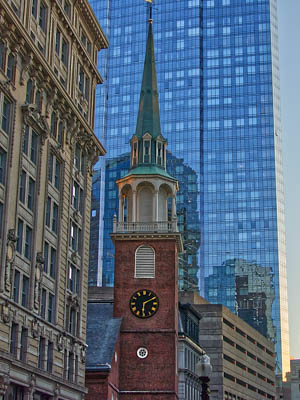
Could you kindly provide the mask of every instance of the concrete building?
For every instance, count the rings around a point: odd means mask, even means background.
[[[290,385],[291,391],[291,400],[299,400],[300,398],[300,359],[294,359],[293,361],[292,359],[290,363],[291,367],[291,372],[289,378]]]
[[[275,399],[275,364],[274,345],[257,331],[234,314],[223,305],[205,304],[194,304],[194,307],[201,316],[199,327],[199,342],[203,348],[210,357],[213,370],[211,378],[211,389],[214,394],[213,398],[217,400],[230,399],[241,400],[260,399],[264,398],[271,399]]]
[[[7,399],[61,399],[78,400],[83,398],[85,393],[86,315],[91,183],[94,163],[106,152],[93,133],[95,94],[96,85],[103,81],[97,70],[97,56],[100,49],[107,47],[108,43],[87,1],[9,0],[0,3],[0,260],[0,397]]]

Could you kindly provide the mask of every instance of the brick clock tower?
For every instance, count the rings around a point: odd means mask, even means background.
[[[161,134],[152,27],[152,19],[150,14],[145,61],[136,131],[131,140],[131,167],[129,173],[117,182],[119,194],[119,218],[114,218],[114,229],[111,236],[115,247],[114,318],[123,318],[120,333],[119,374],[119,398],[124,400],[177,399],[177,348],[178,316],[177,255],[182,249],[181,237],[177,229],[176,210],[176,193],[178,189],[178,182],[166,172],[166,151],[167,141]]]

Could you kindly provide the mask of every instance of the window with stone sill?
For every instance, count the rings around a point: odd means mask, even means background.
[[[31,162],[36,165],[37,163],[38,154],[39,148],[39,137],[37,133],[28,125],[25,125],[24,130],[24,131],[23,154],[26,155]]]
[[[84,47],[91,56],[91,50],[92,46],[91,42],[88,38],[82,26],[80,26],[80,34],[81,42]]]
[[[51,245],[46,241],[44,243],[44,263],[43,268],[44,266],[44,272],[50,276],[51,278],[55,278],[56,273],[57,257],[57,253],[56,248]]]
[[[19,359],[24,362],[26,361],[27,354],[28,336],[28,329],[24,327],[22,327],[21,333],[20,348],[20,352]]]
[[[47,199],[46,203],[45,218],[45,223],[48,228],[55,234],[59,233],[58,232],[59,220],[58,222],[59,210],[59,206],[51,196],[48,196]]]
[[[50,152],[48,164],[48,180],[55,189],[59,190],[61,181],[61,162],[53,152]]]
[[[71,204],[75,209],[77,211],[81,214],[83,214],[84,195],[84,191],[76,180],[73,180],[72,190],[71,203]]]
[[[7,0],[7,1],[10,5],[15,14],[16,14],[20,19],[22,10],[21,7],[21,0]]]
[[[59,28],[57,28],[56,33],[55,51],[58,58],[62,63],[66,68],[68,66],[69,54],[69,44],[67,40],[64,36]]]
[[[84,175],[85,169],[85,155],[83,149],[79,146],[81,145],[77,144],[75,150],[74,165],[79,172],[83,175]]]
[[[15,356],[17,355],[18,339],[18,333],[19,325],[13,322],[11,326],[10,339],[10,353]]]
[[[47,353],[47,357],[46,370],[51,373],[53,368],[53,359],[54,343],[49,340],[48,339]]]
[[[7,154],[5,150],[1,147],[0,148],[0,183],[5,186],[6,172]]]
[[[45,369],[45,354],[46,344],[46,340],[44,337],[40,337],[38,351],[38,368],[41,369]]]
[[[11,122],[13,104],[11,102],[3,93],[0,93],[0,116],[1,128],[6,134],[10,134]]]
[[[30,210],[33,211],[35,198],[35,180],[27,173],[23,170],[22,170],[20,178],[19,199],[20,202],[26,207]]]
[[[88,75],[81,64],[78,64],[78,88],[80,92],[89,104],[90,92],[90,79]]]
[[[78,268],[73,264],[69,262],[68,265],[68,279],[67,286],[70,291],[75,294],[79,294],[80,284],[80,269]]]
[[[33,233],[33,228],[23,221],[23,219],[19,218],[18,217],[17,230],[17,236],[18,238],[16,246],[16,250],[20,255],[24,256],[27,260],[31,260],[32,258]]]
[[[46,32],[47,26],[47,18],[48,10],[47,6],[43,1],[39,0],[32,0],[32,7],[31,11],[32,15],[36,20],[42,31]]]
[[[63,121],[59,120],[56,113],[54,112],[53,111],[51,115],[50,128],[50,133],[53,138],[55,138],[60,146],[63,146],[64,138],[64,126]]]
[[[70,239],[69,244],[73,251],[79,253],[77,254],[81,255],[82,247],[82,232],[79,226],[73,221],[71,221],[70,224]]]

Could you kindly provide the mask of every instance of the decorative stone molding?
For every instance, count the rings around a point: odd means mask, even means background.
[[[81,345],[80,350],[80,355],[82,364],[83,363],[85,363],[86,359],[86,347],[85,345]]]
[[[6,392],[10,382],[10,379],[8,375],[6,374],[1,374],[0,377],[0,395],[5,396]]]
[[[5,290],[9,293],[11,289],[12,271],[12,264],[14,260],[15,256],[15,244],[17,240],[15,229],[9,229],[7,236],[7,249],[6,253],[5,272]]]
[[[62,351],[64,346],[64,338],[62,334],[60,333],[59,333],[56,338],[56,342],[57,348],[58,351]]]
[[[40,289],[43,271],[43,265],[45,261],[43,257],[42,253],[38,252],[36,256],[35,278],[34,295],[34,307],[36,311],[39,311],[40,301]]]
[[[25,104],[21,107],[23,114],[23,119],[25,123],[29,125],[33,128],[40,134],[41,138],[41,143],[44,144],[46,139],[48,136],[50,131],[48,123],[46,117],[42,115],[40,111],[35,104]]]
[[[20,79],[19,81],[22,86],[25,84],[26,75],[27,75],[29,68],[33,63],[33,54],[31,51],[30,53],[23,56],[22,59],[22,68],[20,72]]]
[[[38,322],[37,319],[33,319],[35,320],[32,320],[32,327],[31,325],[32,334],[33,338],[38,338],[40,335],[40,327]]]
[[[8,323],[11,321],[11,314],[8,302],[6,300],[6,302],[2,304],[1,314],[3,322],[7,324]]]

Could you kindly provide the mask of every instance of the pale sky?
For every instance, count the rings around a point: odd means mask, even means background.
[[[282,113],[284,176],[285,182],[285,203],[286,225],[287,253],[288,286],[289,304],[290,342],[291,357],[300,358],[300,259],[298,261],[300,249],[300,188],[300,146],[300,0],[277,0],[278,4],[279,39],[280,74],[281,80],[281,99]]]

